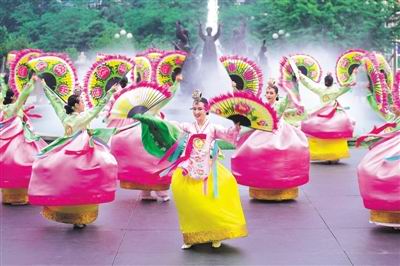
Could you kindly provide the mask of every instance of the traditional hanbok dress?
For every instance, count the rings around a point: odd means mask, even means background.
[[[307,139],[303,132],[299,129],[291,125],[282,118],[278,123],[278,129],[273,132],[268,132],[257,130],[252,130],[247,132],[240,137],[236,145],[236,150],[231,158],[232,173],[236,178],[239,184],[249,186],[249,193],[251,198],[261,200],[271,200],[278,201],[295,199],[298,195],[298,186],[302,185],[308,182],[309,178],[309,167],[310,163]],[[276,102],[274,107],[280,118],[284,112],[287,106],[288,97],[282,101]]]
[[[385,126],[372,131],[372,134],[366,134],[376,139],[374,139],[369,151],[359,163],[357,171],[360,191],[365,207],[370,210],[370,221],[380,225],[395,227],[400,228],[400,137],[400,117],[394,122],[398,124],[396,129],[386,132],[382,131]]]
[[[183,235],[183,240],[186,245],[220,241],[222,240],[247,236],[247,229],[244,215],[242,210],[238,188],[236,181],[232,174],[221,164],[216,161],[217,153],[217,148],[215,140],[220,139],[230,142],[234,142],[239,132],[234,128],[226,129],[219,126],[212,124],[207,120],[201,128],[196,122],[191,124],[187,123],[183,123],[179,124],[179,128],[184,132],[188,134],[188,139],[184,154],[176,163],[179,163],[177,168],[173,173],[171,185],[174,199],[178,213],[180,228]],[[213,150],[211,159],[210,154],[211,148]]]
[[[160,177],[160,172],[168,166],[169,162],[163,162],[159,163],[160,159],[148,153],[147,153],[143,145],[141,137],[142,133],[142,128],[140,123],[138,126],[132,127],[122,131],[112,137],[111,142],[111,151],[118,163],[118,179],[120,182],[120,187],[124,189],[142,190],[149,191],[164,191],[169,189],[171,181],[171,175],[167,175]],[[122,129],[131,125],[136,122],[134,119],[111,119],[107,127],[114,127]],[[177,81],[169,90],[174,94],[179,88],[179,83]],[[158,111],[163,106],[153,108],[158,114]],[[151,112],[155,113],[152,109]]]
[[[301,130],[307,135],[310,149],[311,160],[333,161],[337,161],[340,159],[350,157],[347,141],[348,139],[352,138],[354,129],[353,123],[337,100],[337,98],[350,90],[350,87],[327,87],[314,82],[304,75],[299,72],[299,79],[302,84],[320,97],[323,106],[313,113],[309,114],[309,118],[301,123]]]
[[[0,101],[0,187],[2,190],[2,202],[15,205],[28,203],[28,196],[27,191],[32,169],[32,165],[36,155],[40,149],[46,146],[46,143],[39,137],[32,132],[29,122],[22,109],[27,98],[34,88],[32,81],[22,90],[16,102],[7,105],[3,105],[4,96],[8,88],[3,79],[0,79],[1,86]]]
[[[108,140],[115,131],[114,129],[89,129],[88,125],[100,112],[112,95],[114,89],[110,90],[97,106],[81,113],[74,113],[67,115],[64,110],[64,103],[45,85],[44,91],[50,101],[65,129],[66,134],[52,143],[41,151],[40,155],[33,165],[33,170],[28,192],[30,204],[44,206],[42,214],[45,218],[59,222],[73,224],[89,224],[98,217],[98,204],[114,201],[115,196],[117,173],[117,162],[107,146]]]

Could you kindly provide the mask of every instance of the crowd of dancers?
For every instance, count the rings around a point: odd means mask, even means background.
[[[384,226],[400,227],[400,73],[393,73],[380,53],[358,50],[348,50],[339,57],[336,68],[337,86],[332,74],[328,73],[320,84],[322,69],[314,58],[308,55],[300,54],[283,57],[280,63],[280,77],[275,81],[270,79],[264,87],[262,70],[250,59],[240,56],[222,56],[220,60],[231,80],[233,91],[205,99],[199,90],[193,90],[191,111],[194,119],[191,123],[172,121],[161,112],[179,89],[187,53],[183,51],[146,50],[132,58],[120,55],[99,55],[86,75],[83,87],[79,86],[75,69],[66,54],[27,49],[10,53],[8,59],[9,73],[1,76],[0,121],[0,184],[3,204],[19,205],[28,204],[43,206],[42,215],[49,220],[73,225],[76,229],[83,228],[97,219],[100,204],[114,201],[118,181],[121,188],[140,190],[140,200],[153,200],[168,201],[170,186],[177,211],[185,250],[198,243],[211,243],[214,248],[220,247],[222,240],[247,236],[248,232],[238,190],[238,184],[249,187],[249,197],[258,200],[279,201],[296,199],[300,187],[309,181],[310,161],[327,161],[326,167],[350,156],[348,140],[353,138],[354,124],[338,101],[340,96],[351,91],[356,82],[359,68],[365,67],[369,84],[366,88],[371,109],[379,113],[384,122],[357,139],[357,145],[368,144],[369,150],[358,166],[359,187],[366,208],[371,211],[371,221]],[[41,118],[32,114],[32,108],[23,105],[33,90],[42,90],[64,127],[64,134],[49,144],[36,134],[29,120]],[[310,110],[301,99],[299,91],[308,89],[320,97],[320,106],[315,110]],[[229,144],[234,148],[230,171],[218,161],[222,155],[221,147]],[[210,113],[232,120],[232,126],[227,128],[211,123],[208,117]],[[89,125],[97,116],[102,116],[108,127],[92,129]]]

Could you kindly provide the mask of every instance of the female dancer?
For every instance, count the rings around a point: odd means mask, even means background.
[[[27,119],[22,109],[23,105],[34,88],[33,82],[37,81],[37,76],[33,76],[28,84],[26,85],[17,98],[12,90],[9,89],[2,77],[0,80],[1,85],[0,124],[0,187],[2,190],[2,200],[3,204],[22,205],[28,203],[27,189],[32,170],[32,166],[35,156],[46,144],[43,140],[34,134],[31,130]],[[3,93],[4,89],[7,92]]]
[[[172,191],[178,214],[179,221],[184,243],[181,249],[187,249],[196,244],[211,242],[214,248],[220,247],[222,240],[247,236],[247,229],[244,215],[242,209],[236,180],[224,166],[216,161],[218,151],[215,140],[222,139],[234,143],[240,129],[238,125],[228,129],[212,124],[208,119],[208,101],[197,92],[193,96],[194,100],[192,108],[193,115],[196,121],[192,123],[175,123],[187,137],[184,155],[177,160],[173,165],[177,167],[172,176]],[[137,118],[142,122],[146,124],[146,119]],[[212,152],[212,159],[209,158]]]
[[[98,204],[113,201],[115,196],[117,172],[117,162],[110,152],[106,144],[115,130],[111,129],[89,129],[88,125],[100,112],[115,91],[115,87],[111,88],[97,106],[85,112],[83,102],[78,95],[71,95],[68,99],[68,103],[64,108],[64,104],[43,81],[44,92],[55,110],[65,129],[64,136],[56,140],[41,151],[40,156],[34,163],[28,194],[30,203],[34,205],[40,205],[44,206],[42,214],[45,218],[63,223],[74,224],[74,228],[82,228],[96,219],[98,214]]]
[[[333,87],[333,76],[329,72],[325,77],[323,86],[313,81],[299,71],[294,63],[290,64],[296,73],[299,81],[307,88],[319,96],[323,106],[315,112],[310,114],[308,119],[302,122],[301,127],[302,131],[307,135],[309,140],[311,160],[320,160],[336,163],[342,158],[346,158],[350,156],[348,147],[347,140],[353,136],[353,123],[348,116],[337,100],[337,98],[349,91],[355,83],[350,81],[348,87]]]
[[[298,186],[302,185],[308,182],[309,176],[309,155],[307,139],[305,135],[297,128],[280,119],[276,132],[266,132],[258,130],[252,130],[242,135],[239,140],[236,146],[236,150],[231,158],[231,162],[232,172],[236,178],[239,184],[249,186],[250,197],[259,200],[269,200],[278,201],[295,199],[298,195]],[[278,101],[278,87],[271,80],[268,84],[265,95],[269,104],[274,107],[277,112],[279,118],[284,113],[289,101],[287,95],[283,101]]]

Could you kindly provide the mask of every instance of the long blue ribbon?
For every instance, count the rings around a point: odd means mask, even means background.
[[[396,156],[386,157],[385,156],[385,160],[391,162],[395,161],[400,160],[400,155],[394,155]]]
[[[219,148],[217,142],[215,141],[213,146],[212,153],[212,162],[213,180],[213,195],[215,199],[218,195],[218,182],[217,163],[217,157]]]

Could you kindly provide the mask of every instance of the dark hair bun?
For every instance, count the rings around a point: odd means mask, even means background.
[[[70,105],[65,105],[64,107],[66,111],[67,114],[69,114],[73,113],[74,110],[73,109]]]

